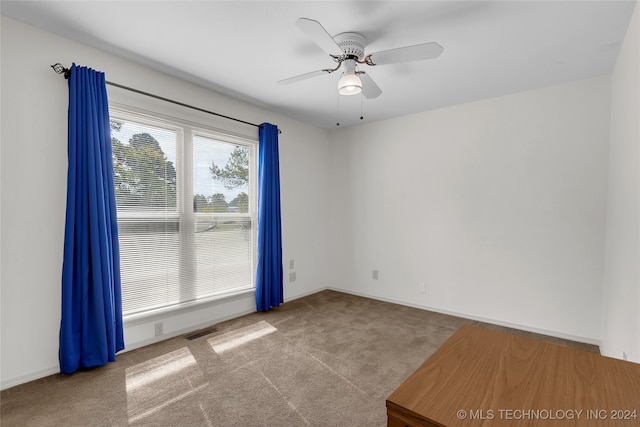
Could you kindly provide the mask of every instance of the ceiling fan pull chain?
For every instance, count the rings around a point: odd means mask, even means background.
[[[340,96],[341,95],[337,94],[336,112],[336,126],[340,126],[339,119],[339,110]]]
[[[361,111],[360,120],[363,120],[363,95],[361,91],[360,96],[361,101],[360,103]]]

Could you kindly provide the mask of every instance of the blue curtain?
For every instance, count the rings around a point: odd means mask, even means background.
[[[282,237],[281,232],[280,189],[278,143],[278,127],[268,123],[264,123],[260,126],[259,135],[258,174],[258,231],[256,290],[256,305],[258,311],[267,311],[272,307],[279,306],[283,301]]]
[[[115,360],[115,354],[124,348],[122,317],[118,235],[114,187],[109,113],[104,73],[73,64],[69,78],[67,199],[62,276],[62,309],[59,350],[60,371],[68,375],[79,369],[100,366]]]

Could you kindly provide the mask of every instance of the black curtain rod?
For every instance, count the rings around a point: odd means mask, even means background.
[[[260,128],[263,127],[260,125],[256,124],[232,117],[221,114],[177,101],[173,100],[153,94],[129,87],[108,81],[106,81],[106,84],[123,89],[140,94],[174,104],[220,117]],[[50,66],[58,74],[62,74],[66,80],[70,77],[71,70],[65,67],[59,63]],[[278,133],[281,133],[280,129]]]

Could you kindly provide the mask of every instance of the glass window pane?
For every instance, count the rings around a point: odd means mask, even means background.
[[[198,295],[209,295],[237,288],[250,287],[253,283],[253,236],[251,220],[248,215],[250,210],[249,196],[250,180],[250,150],[247,146],[237,145],[206,136],[196,135],[193,139],[193,157],[194,211],[196,215],[194,246],[194,255],[196,266],[192,280]]]
[[[145,210],[150,211],[177,210],[176,142],[177,136],[175,131],[129,121],[111,120],[112,145],[113,149],[114,181],[116,196],[116,203],[119,210]]]
[[[194,136],[193,143],[194,212],[214,212],[249,213],[249,181],[250,177],[249,158],[249,148],[201,136]]]

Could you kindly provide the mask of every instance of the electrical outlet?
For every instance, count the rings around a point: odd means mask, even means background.
[[[292,259],[290,259],[289,263],[289,267],[290,269],[294,269],[294,260]]]
[[[296,280],[296,272],[294,271],[295,272],[290,272],[289,275],[289,282],[295,282]]]
[[[420,293],[425,294],[426,294],[426,287],[425,283],[419,283],[419,287]]]
[[[378,280],[379,275],[378,270],[373,270],[372,274],[372,278],[375,280]]]
[[[154,324],[155,328],[155,336],[159,336],[163,335],[163,324],[162,322],[158,322]]]

